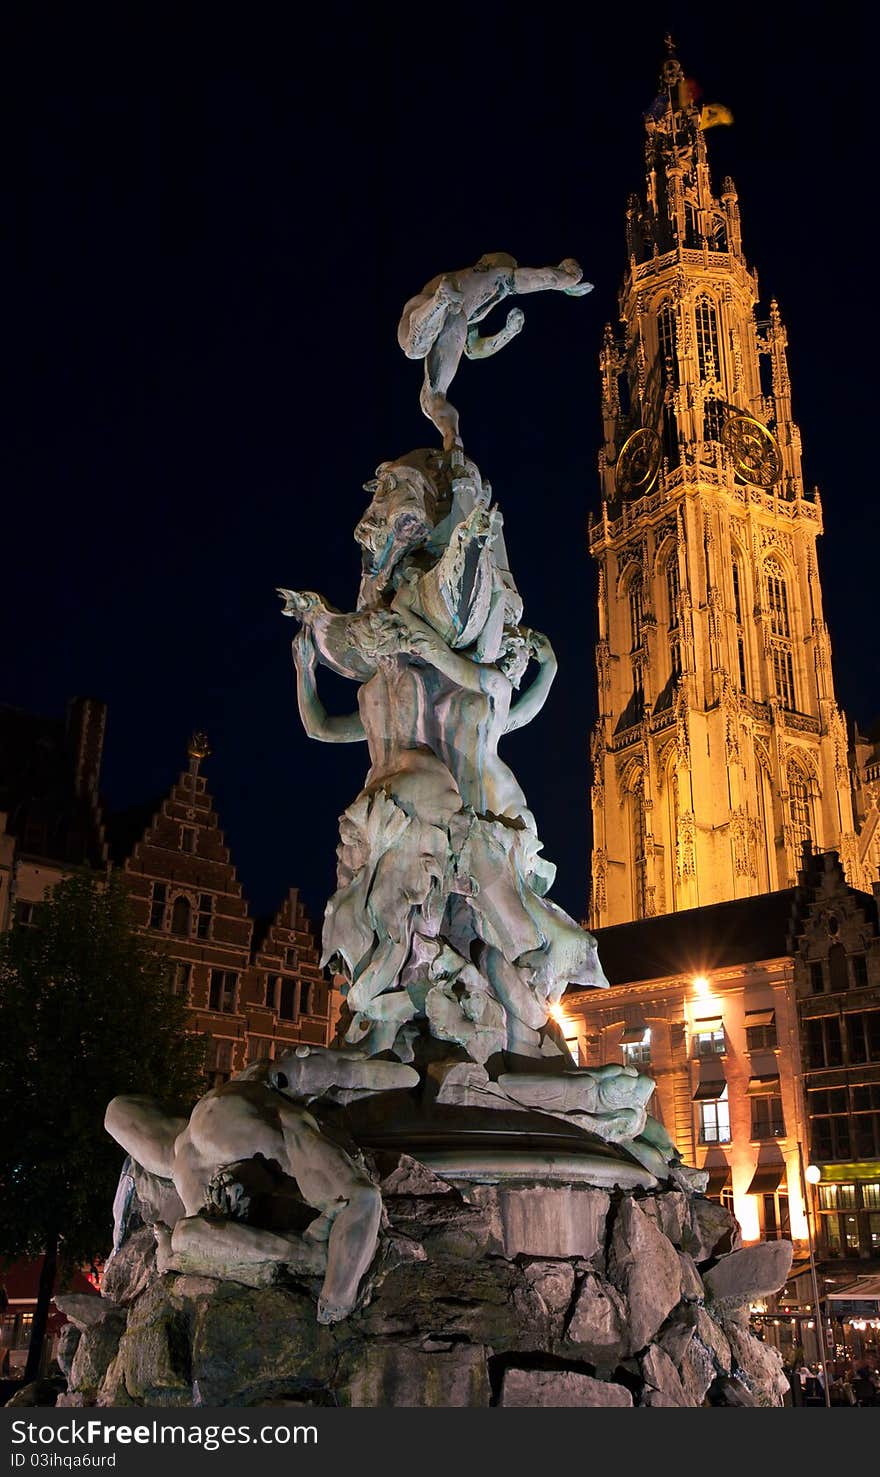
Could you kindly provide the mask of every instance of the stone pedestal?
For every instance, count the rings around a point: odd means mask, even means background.
[[[81,1331],[63,1405],[193,1405],[494,1406],[698,1406],[706,1404],[780,1405],[785,1384],[778,1355],[748,1330],[747,1300],[786,1274],[786,1250],[779,1243],[740,1250],[737,1223],[717,1205],[678,1189],[601,1188],[582,1183],[468,1183],[446,1179],[404,1154],[377,1155],[373,1167],[383,1193],[385,1217],[377,1255],[352,1316],[329,1328],[316,1324],[316,1300],[321,1280],[279,1272],[277,1281],[260,1287],[174,1273],[158,1274],[149,1238],[143,1231],[125,1277],[116,1272],[113,1301],[95,1298],[93,1308],[69,1310]]]

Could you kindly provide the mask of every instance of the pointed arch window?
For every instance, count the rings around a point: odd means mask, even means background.
[[[643,585],[641,572],[637,572],[629,580],[628,595],[631,641],[631,650],[637,650],[643,645]]]
[[[789,610],[785,572],[777,560],[769,559],[765,563],[765,570],[767,589],[767,599],[771,634],[776,637],[790,639]]]
[[[677,387],[679,383],[677,353],[677,340],[675,312],[671,302],[665,301],[658,314],[658,336],[661,380],[664,386],[669,385]]]
[[[724,402],[713,395],[706,398],[704,409],[703,440],[721,442],[721,435],[726,416]]]
[[[647,855],[643,781],[640,777],[631,790],[630,799],[633,870],[633,899],[635,918],[643,918],[647,914]]]
[[[745,635],[742,614],[743,607],[742,582],[739,559],[735,554],[732,560],[732,579],[737,655],[737,668],[740,692],[747,692],[745,653]]]
[[[812,819],[811,786],[808,776],[795,760],[789,764],[788,774],[789,810],[792,835],[795,852],[799,855],[802,844],[807,841],[812,841],[813,829]]]
[[[696,338],[699,376],[701,381],[718,380],[720,372],[717,313],[715,305],[708,296],[702,295],[697,299],[695,307],[696,325]]]
[[[665,568],[665,579],[669,617],[668,622],[670,630],[678,629],[679,623],[680,585],[680,575],[677,549],[674,549],[666,559]]]

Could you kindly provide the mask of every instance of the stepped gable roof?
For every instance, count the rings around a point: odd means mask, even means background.
[[[137,802],[110,815],[107,820],[106,827],[112,860],[118,865],[122,865],[132,853],[135,847],[142,839],[153,818],[160,810],[165,796],[157,796],[145,801]]]

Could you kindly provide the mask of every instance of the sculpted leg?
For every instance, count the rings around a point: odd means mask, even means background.
[[[294,1176],[305,1201],[322,1213],[319,1235],[330,1225],[327,1247],[327,1269],[318,1308],[318,1320],[326,1324],[345,1318],[354,1306],[361,1278],[368,1268],[375,1254],[382,1207],[380,1192],[364,1170],[359,1167],[342,1148],[323,1137],[311,1116],[293,1105],[283,1104],[280,1113],[290,1173]]]
[[[156,1101],[146,1096],[132,1095],[120,1095],[111,1100],[105,1114],[105,1129],[145,1170],[168,1179],[172,1178],[175,1140],[187,1125],[187,1119],[168,1116]]]

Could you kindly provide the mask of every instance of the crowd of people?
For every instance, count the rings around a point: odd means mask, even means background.
[[[828,1367],[830,1406],[880,1406],[880,1374],[866,1363],[851,1365],[836,1363]],[[822,1366],[802,1363],[795,1366],[785,1364],[784,1368],[789,1384],[790,1395],[784,1403],[793,1406],[826,1406],[825,1381]]]

